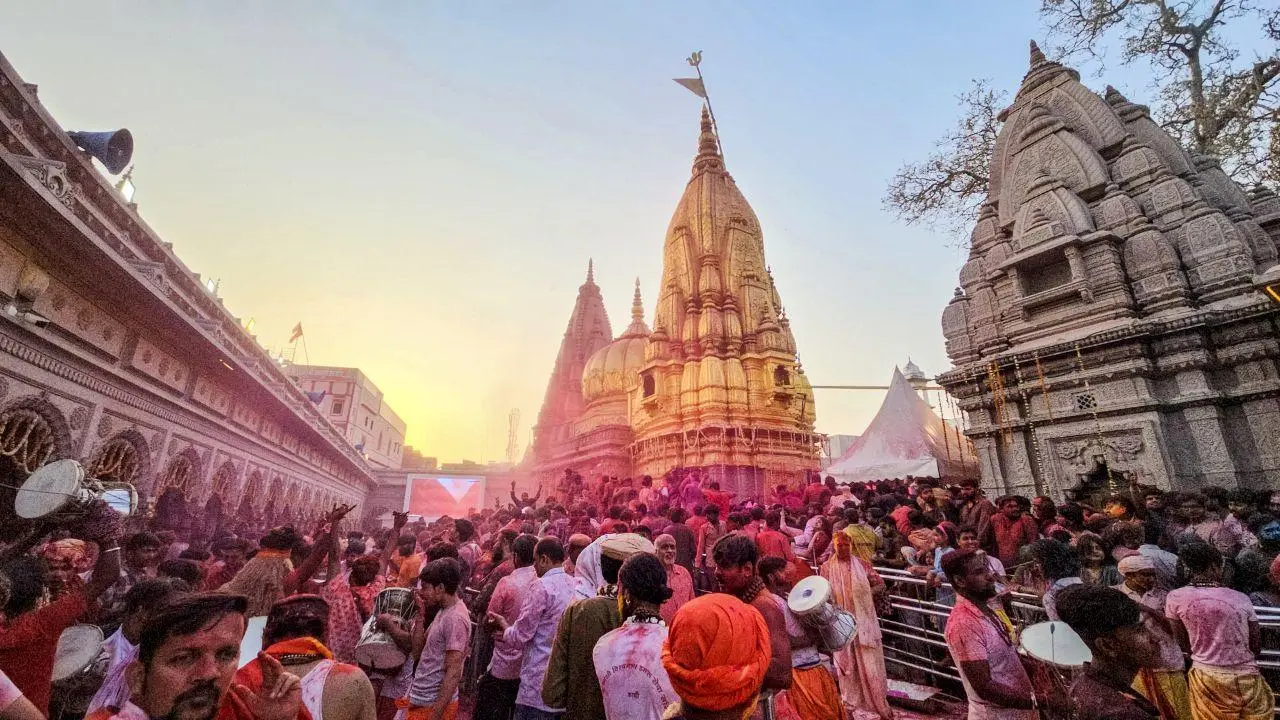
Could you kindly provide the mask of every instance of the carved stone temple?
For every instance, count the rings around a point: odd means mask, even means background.
[[[817,468],[818,437],[814,432],[815,410],[812,389],[796,357],[796,342],[765,259],[760,222],[727,171],[711,121],[704,107],[698,149],[691,176],[670,223],[663,250],[663,274],[651,331],[646,322],[637,280],[630,324],[618,338],[608,343],[609,323],[592,276],[581,288],[535,430],[531,461],[535,476],[547,483],[570,467],[587,477],[649,475],[658,478],[673,470],[698,468],[731,492],[758,493],[767,485],[797,481],[808,470]]]
[[[941,317],[947,351],[954,366],[937,380],[962,403],[988,491],[1061,495],[1072,488],[1094,496],[1134,480],[1164,488],[1187,489],[1210,485],[1256,487],[1280,486],[1280,306],[1270,303],[1260,287],[1277,280],[1277,245],[1280,241],[1280,199],[1264,188],[1247,192],[1227,177],[1214,158],[1189,154],[1152,120],[1147,107],[1133,103],[1110,87],[1101,97],[1080,83],[1078,72],[1048,60],[1032,42],[1031,67],[1003,120],[991,163],[990,193],[980,210],[958,290]]]

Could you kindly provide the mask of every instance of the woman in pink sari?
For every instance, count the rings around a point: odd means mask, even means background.
[[[876,594],[885,592],[884,582],[869,564],[853,555],[851,538],[844,533],[834,533],[835,553],[820,568],[821,575],[830,582],[832,591],[831,601],[837,606],[852,614],[858,628],[853,642],[833,655],[841,695],[846,707],[874,713],[887,720],[894,716],[887,700],[887,677],[876,610]]]

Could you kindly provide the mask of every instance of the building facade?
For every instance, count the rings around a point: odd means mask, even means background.
[[[1110,88],[1102,96],[1081,85],[1076,71],[1049,60],[1032,43],[1030,68],[1011,106],[1005,110],[991,165],[990,195],[981,206],[960,286],[941,318],[952,368],[938,380],[962,404],[989,491],[1054,495],[1071,490],[1093,498],[1135,481],[1164,488],[1187,489],[1211,485],[1260,488],[1280,486],[1280,342],[1276,330],[1280,313],[1259,289],[1278,278],[1277,243],[1280,239],[1280,200],[1263,188],[1248,193],[1230,180],[1213,158],[1189,154],[1151,119],[1149,111]]]
[[[374,468],[400,468],[404,450],[406,424],[386,402],[381,390],[360,369],[350,368],[291,364],[284,368],[285,374],[305,392],[348,441]]]
[[[745,495],[760,493],[766,485],[795,481],[818,466],[819,437],[814,431],[815,410],[812,390],[796,358],[796,343],[765,257],[759,221],[726,169],[711,121],[704,107],[697,151],[690,179],[672,217],[663,247],[663,271],[652,330],[644,321],[638,282],[629,327],[611,343],[602,304],[595,310],[599,291],[590,279],[581,292],[573,317],[596,317],[595,332],[575,332],[573,319],[565,339],[577,353],[569,366],[563,344],[546,397],[565,398],[551,407],[565,409],[554,426],[539,418],[532,454],[533,468],[545,484],[569,466],[586,476],[665,475],[671,471],[698,470],[727,489]]]
[[[40,104],[36,91],[0,56],[0,308],[0,449],[0,476],[4,485],[17,485],[46,462],[66,458],[81,460],[91,476],[135,484],[145,508],[162,525],[205,528],[242,521],[259,524],[309,516],[337,502],[362,503],[372,484],[369,466],[206,287],[125,201]],[[0,489],[0,517],[11,512],[13,491]]]

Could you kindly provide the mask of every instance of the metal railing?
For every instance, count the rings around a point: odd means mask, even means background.
[[[877,566],[876,570],[887,585],[890,612],[878,617],[884,639],[882,645],[888,673],[896,679],[939,687],[946,694],[959,699],[964,697],[961,681],[945,640],[945,623],[954,603],[945,600],[953,591],[948,582],[932,587],[925,579],[897,569]],[[1258,665],[1274,691],[1280,690],[1280,608],[1255,607],[1263,632],[1262,650],[1258,657]],[[484,617],[474,618],[470,650],[465,664],[460,691],[465,694],[473,692],[487,667],[492,653],[492,640],[484,629]],[[1010,595],[1009,617],[1018,631],[1029,625],[1047,620],[1040,598],[1031,594],[1013,591]],[[479,592],[476,588],[467,588],[459,595],[469,605]],[[1280,691],[1276,705],[1280,706]]]
[[[938,685],[947,693],[963,698],[963,690],[943,634],[950,605],[935,601],[939,590],[951,591],[947,582],[930,589],[927,581],[902,570],[884,567],[875,567],[888,588],[892,615],[878,618],[884,636],[883,649],[889,674],[897,679]],[[1280,717],[1280,608],[1254,607],[1262,629],[1262,649],[1258,656],[1258,665],[1277,697],[1277,716]],[[1048,619],[1038,596],[1014,591],[1011,596],[1009,617],[1018,631],[1029,625]]]

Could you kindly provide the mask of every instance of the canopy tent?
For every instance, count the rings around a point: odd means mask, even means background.
[[[976,457],[971,442],[953,425],[944,422],[917,393],[899,370],[895,367],[893,378],[881,407],[866,429],[824,473],[842,482],[862,482],[909,476],[922,477],[945,477],[949,479],[975,479],[979,476]]]

